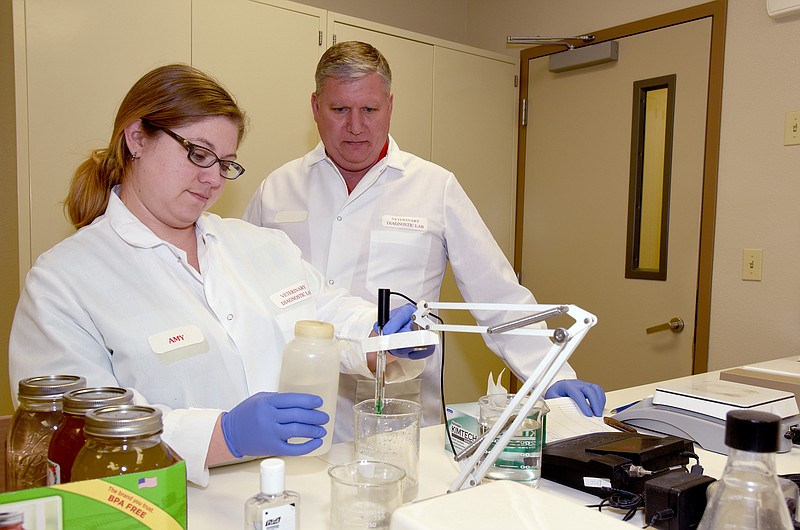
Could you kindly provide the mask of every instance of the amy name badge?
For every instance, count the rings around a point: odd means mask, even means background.
[[[201,343],[205,340],[202,332],[199,327],[192,325],[187,325],[176,328],[155,334],[148,337],[148,342],[153,352],[158,354],[162,354],[187,346]]]

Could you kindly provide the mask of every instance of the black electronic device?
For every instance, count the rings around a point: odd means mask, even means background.
[[[643,493],[646,481],[654,476],[677,466],[685,466],[694,450],[692,441],[672,436],[660,437],[636,433],[618,432],[598,432],[547,443],[542,452],[542,478],[601,497],[608,496],[608,489],[622,490],[637,494]]]

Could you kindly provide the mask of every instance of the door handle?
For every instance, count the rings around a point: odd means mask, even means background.
[[[675,333],[679,333],[683,331],[685,325],[683,320],[679,317],[673,317],[669,322],[657,325],[652,327],[646,328],[646,333],[649,334],[669,330]]]

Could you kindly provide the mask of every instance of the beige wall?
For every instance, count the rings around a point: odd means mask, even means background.
[[[12,19],[11,0],[0,0],[0,415],[10,414],[12,410],[7,373],[7,352],[8,338],[16,300],[19,295],[17,223],[17,206],[15,119],[13,53],[12,42]]]

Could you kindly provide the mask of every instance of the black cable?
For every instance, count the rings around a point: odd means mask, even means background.
[[[643,528],[647,528],[655,524],[657,521],[670,519],[675,516],[674,510],[668,508],[655,513],[651,519]]]
[[[644,502],[644,497],[643,495],[613,488],[605,488],[604,486],[603,490],[613,493],[608,497],[604,498],[599,504],[591,505],[587,505],[587,507],[596,507],[601,511],[606,506],[617,509],[628,510],[621,520],[626,521],[631,519],[639,508],[643,506]]]
[[[696,464],[691,467],[690,474],[697,474],[702,475],[704,472],[704,468],[700,464],[700,459],[697,454],[692,452],[687,451],[685,452],[681,452],[679,456],[685,456],[690,458],[694,458],[696,460]]]
[[[445,427],[445,432],[451,449],[454,455],[457,455],[449,429],[447,427],[447,414],[444,387],[445,389],[445,333],[440,331],[441,343],[441,356],[440,379],[440,389],[441,411]],[[402,293],[396,292],[390,292],[390,296],[392,294],[399,296],[408,302],[416,306],[417,302],[413,300],[409,297]],[[437,315],[433,313],[429,313],[429,316],[435,318],[440,324],[444,324],[444,321]]]

